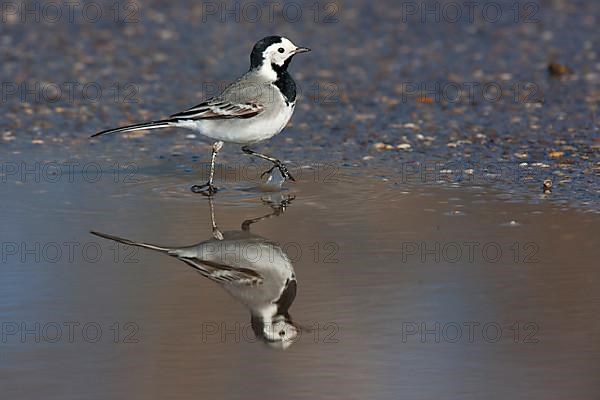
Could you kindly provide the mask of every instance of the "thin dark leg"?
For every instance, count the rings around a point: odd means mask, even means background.
[[[242,224],[241,229],[244,231],[249,231],[251,224],[267,219],[281,215],[291,203],[295,198],[295,196],[289,196],[280,202],[276,204],[269,201],[263,201],[264,203],[269,205],[272,209],[272,212],[263,216],[246,220]]]
[[[278,168],[284,178],[292,181],[296,181],[293,177],[289,172],[286,166],[282,162],[275,158],[267,155],[256,152],[252,150],[246,146],[242,146],[242,151],[247,154],[252,155],[271,162],[275,165],[274,166],[261,174],[261,177],[265,175],[270,173],[274,168]]]
[[[223,145],[223,141],[218,141],[213,144],[211,158],[211,166],[209,179],[207,183],[203,185],[193,185],[190,190],[195,193],[200,193],[206,195],[212,195],[217,192],[217,188],[213,184],[214,179],[215,165],[216,157]]]

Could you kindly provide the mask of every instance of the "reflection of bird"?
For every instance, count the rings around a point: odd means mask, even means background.
[[[172,115],[167,119],[106,130],[95,134],[91,137],[107,134],[172,127],[178,127],[192,129],[207,137],[215,140],[212,151],[210,177],[207,183],[200,186],[194,185],[191,191],[212,194],[216,192],[213,182],[215,158],[225,142],[243,144],[242,150],[247,154],[253,155],[273,163],[273,167],[265,173],[278,168],[284,178],[294,180],[284,164],[275,158],[252,151],[248,145],[268,139],[281,132],[292,116],[296,101],[296,86],[287,69],[294,55],[309,51],[311,49],[296,46],[288,39],[277,36],[269,36],[257,42],[252,50],[250,70],[229,86],[219,95],[203,102],[185,111]]]
[[[277,347],[286,348],[299,337],[300,329],[292,321],[288,311],[295,299],[297,286],[295,273],[291,261],[279,245],[263,237],[250,233],[250,224],[278,215],[283,211],[290,200],[286,200],[280,207],[274,208],[274,212],[258,218],[244,221],[240,231],[221,232],[215,224],[212,202],[210,202],[213,231],[213,238],[191,246],[181,247],[168,247],[133,241],[115,236],[92,231],[92,234],[124,244],[155,250],[177,258],[195,269],[203,276],[219,284],[237,300],[244,304],[250,310],[252,328],[257,336],[266,343]]]

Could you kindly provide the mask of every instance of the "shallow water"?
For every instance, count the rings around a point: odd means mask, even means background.
[[[296,1],[283,3],[302,8],[303,18],[290,22],[277,3],[275,17],[251,21],[207,12],[210,5],[233,8],[230,2],[145,0],[130,15],[129,3],[101,0],[102,19],[91,21],[63,8],[61,21],[35,20],[37,1],[30,2],[29,14],[22,16],[7,5],[0,28],[2,91],[0,181],[2,192],[0,291],[0,387],[3,397],[72,399],[141,398],[412,398],[500,399],[597,398],[600,350],[598,246],[600,120],[599,1],[485,1],[478,3],[472,21],[466,3],[447,1]],[[205,183],[210,144],[182,129],[89,139],[92,133],[120,125],[161,118],[191,106],[212,95],[247,69],[249,50],[259,37],[281,34],[314,51],[289,66],[299,90],[296,112],[284,132],[256,148],[284,160],[299,182],[286,184],[281,192],[258,187],[265,164],[250,159],[228,144],[218,156],[217,184],[222,189],[212,201],[188,191],[192,184]],[[164,246],[187,246],[219,236],[244,235],[249,220],[253,243],[264,244],[269,261],[285,250],[295,272],[298,290],[288,313],[302,334],[283,351],[256,339],[247,307],[181,260],[153,250],[127,246],[90,234],[94,231]],[[463,6],[460,21],[419,15],[423,9]],[[566,66],[572,72],[558,77],[548,72],[550,61]],[[249,258],[256,246],[233,247],[232,257]],[[502,11],[501,21],[490,21],[481,10]],[[551,179],[553,190],[544,194],[542,183]]]
[[[309,179],[308,174],[279,193],[268,193],[255,188],[256,181],[228,180],[213,201],[216,226],[223,231],[239,230],[244,220],[272,215],[251,225],[251,232],[277,243],[291,259],[298,281],[297,295],[289,311],[292,319],[302,327],[302,335],[284,351],[267,347],[253,335],[248,310],[218,286],[178,260],[151,250],[134,248],[90,235],[93,230],[160,245],[185,246],[212,238],[209,199],[189,192],[190,176],[176,173],[168,162],[137,171],[132,182],[115,182],[111,176],[93,183],[83,181],[83,174],[56,183],[23,181],[7,178],[4,183],[7,208],[2,223],[3,263],[0,273],[0,312],[3,329],[0,373],[4,395],[22,398],[97,398],[133,396],[143,398],[225,398],[252,395],[293,398],[401,398],[504,398],[516,395],[525,398],[571,397],[590,398],[598,391],[597,365],[600,301],[598,293],[598,215],[564,208],[541,199],[535,204],[511,200],[487,187],[437,187],[401,185],[378,177],[382,172],[345,167],[323,179]]]

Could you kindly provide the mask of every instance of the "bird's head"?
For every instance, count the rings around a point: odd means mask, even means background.
[[[267,74],[273,75],[273,80],[277,79],[277,75],[286,71],[294,55],[310,51],[310,49],[303,47],[299,47],[295,45],[287,38],[279,36],[270,36],[262,39],[255,44],[251,54],[251,69],[258,69]]]
[[[251,320],[251,324],[254,332],[257,337],[270,347],[281,349],[286,349],[296,341],[300,337],[301,333],[300,329],[293,323],[288,315],[279,315],[270,320],[264,320],[259,317],[253,316]]]

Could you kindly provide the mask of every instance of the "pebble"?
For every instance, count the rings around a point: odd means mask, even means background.
[[[464,216],[466,215],[465,212],[458,210],[454,210],[444,213],[445,215],[452,216]]]
[[[391,150],[394,148],[391,144],[387,144],[382,142],[378,142],[373,145],[375,149],[379,151],[386,150]]]
[[[558,77],[570,74],[572,74],[573,71],[567,66],[554,62],[553,62],[548,65],[548,72],[551,76]]]
[[[514,220],[509,221],[508,223],[504,224],[504,226],[517,227],[522,225],[518,222]]]
[[[565,153],[561,151],[553,151],[548,154],[550,158],[559,158],[563,156],[564,156]]]

